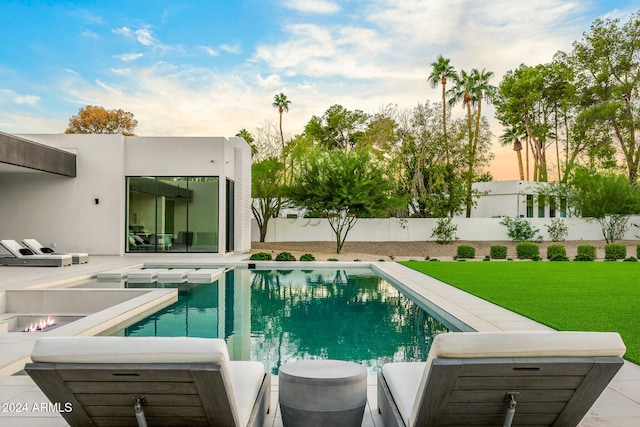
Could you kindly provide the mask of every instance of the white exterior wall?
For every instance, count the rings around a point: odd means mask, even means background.
[[[436,241],[435,237],[431,236],[438,220],[434,218],[417,218],[401,219],[395,218],[373,219],[362,218],[357,220],[356,224],[347,236],[347,241]],[[270,242],[323,241],[335,241],[335,236],[326,219],[312,218],[297,219],[275,218],[270,220],[267,235],[265,241]],[[490,241],[499,240],[509,240],[506,227],[500,224],[501,218],[454,218],[453,223],[457,225],[457,236],[462,240]],[[581,218],[562,218],[569,232],[565,240],[604,240],[599,223]],[[543,240],[550,241],[546,226],[551,223],[552,218],[530,218],[529,220],[534,228],[539,229]],[[636,240],[640,232],[639,228],[631,226],[624,236],[624,240]],[[640,216],[632,216],[629,224],[640,224]],[[259,233],[253,232],[253,240],[258,241]],[[253,220],[253,226],[257,231],[257,224]]]
[[[251,204],[251,148],[242,138],[234,137],[229,139],[234,146],[234,151],[235,157],[234,161],[235,167],[234,179],[235,183],[235,203],[234,207],[235,217],[235,233],[234,237],[235,247],[235,252],[241,253],[248,252],[251,248],[252,217]]]
[[[219,253],[225,252],[225,181],[227,177],[236,182],[236,197],[247,197],[245,201],[236,201],[236,252],[250,250],[250,227],[240,225],[248,219],[238,220],[242,206],[247,206],[245,216],[250,217],[250,155],[242,155],[237,159],[236,150],[250,150],[248,144],[238,137],[232,142],[223,137],[124,137],[120,135],[79,135],[56,134],[52,135],[19,135],[27,139],[73,152],[77,155],[77,176],[73,178],[26,170],[22,173],[0,173],[0,238],[20,241],[25,238],[35,238],[45,245],[56,244],[57,251],[86,252],[95,255],[123,255],[125,246],[126,202],[126,176],[219,176]],[[239,182],[249,182],[249,193],[238,189]]]
[[[55,244],[58,251],[78,251],[96,254],[119,254],[124,246],[123,226],[124,222],[124,138],[119,135],[20,135],[28,139],[76,153],[77,157],[77,177],[73,178],[44,173],[13,173],[3,174],[0,189],[1,210],[0,233],[3,239],[14,239],[20,242],[23,238],[35,238],[45,245]],[[94,203],[97,197],[99,204]]]

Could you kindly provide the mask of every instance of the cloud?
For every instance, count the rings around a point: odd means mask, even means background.
[[[87,39],[98,39],[99,37],[99,35],[95,32],[91,30],[87,29],[83,31],[80,34],[81,37]]]
[[[294,10],[302,12],[312,13],[319,14],[332,14],[340,11],[340,8],[335,2],[322,0],[290,0],[284,3],[284,7]]]
[[[268,77],[263,77],[259,74],[256,76],[258,85],[263,88],[267,89],[271,89],[282,86],[282,81],[279,75],[273,74],[266,76]]]
[[[129,53],[131,54],[127,54],[115,55],[114,57],[121,60],[122,61],[127,62],[134,61],[144,56],[143,55],[142,53]]]
[[[236,43],[232,45],[228,44],[222,44],[218,47],[222,50],[228,53],[237,54],[241,53],[242,49],[240,43]]]
[[[0,89],[0,94],[1,92],[3,98],[8,99],[15,104],[23,105],[27,105],[32,107],[36,105],[41,99],[41,97],[36,95],[27,95],[19,94],[13,90],[7,89]]]
[[[122,36],[128,39],[135,40],[139,43],[146,47],[159,48],[163,50],[168,50],[168,46],[165,45],[158,41],[153,35],[152,31],[148,28],[144,28],[133,30],[125,26],[111,30],[114,33]]]
[[[203,50],[210,56],[217,56],[218,54],[218,52],[214,49],[208,46],[199,46],[199,48]]]

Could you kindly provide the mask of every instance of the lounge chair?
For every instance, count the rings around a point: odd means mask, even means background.
[[[72,257],[69,255],[54,254],[42,255],[36,255],[29,249],[24,247],[14,240],[0,240],[0,244],[9,252],[11,256],[0,256],[0,265],[19,265],[32,266],[53,266],[60,267],[72,265]]]
[[[618,333],[578,332],[461,332],[440,334],[434,339],[426,362],[385,363],[378,377],[378,404],[385,426],[424,426],[459,425],[508,426],[515,425],[576,426],[584,416],[623,364],[624,345]]]
[[[106,337],[45,337],[37,340],[31,355],[32,362],[25,366],[26,371],[53,404],[62,408],[62,415],[71,426],[104,425],[129,425],[188,426],[262,426],[270,404],[270,374],[265,372],[262,362],[230,361],[226,344],[223,339],[214,339],[179,337]]]
[[[72,258],[72,263],[75,264],[87,263],[89,258],[88,253],[55,253],[53,249],[44,246],[39,242],[35,239],[22,239],[22,244],[32,251],[37,255],[57,254],[64,255],[70,255]]]

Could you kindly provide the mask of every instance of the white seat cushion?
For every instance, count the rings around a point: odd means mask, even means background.
[[[417,397],[421,379],[426,367],[426,362],[403,362],[399,363],[391,363],[383,365],[382,372],[394,401],[406,426],[411,426],[410,418],[413,405]]]
[[[74,363],[187,363],[214,362],[226,365],[230,361],[225,341],[221,339],[189,338],[185,337],[120,337],[101,336],[97,337],[45,337],[37,339],[30,358],[35,362]]]
[[[231,379],[233,392],[235,396],[237,414],[240,426],[246,426],[250,416],[263,380],[265,372],[264,366],[261,362],[249,361],[231,361],[229,365],[229,370]]]

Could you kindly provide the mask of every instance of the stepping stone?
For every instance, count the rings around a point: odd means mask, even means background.
[[[193,269],[171,269],[166,271],[158,273],[157,278],[158,283],[182,283],[187,281],[188,274],[197,271]]]
[[[217,268],[213,269],[199,269],[195,271],[188,274],[188,283],[211,283],[221,277],[224,271],[222,268]]]
[[[101,272],[97,274],[97,281],[120,281],[126,279],[129,273],[141,270],[137,269],[125,268],[127,269],[117,269]]]
[[[158,275],[162,272],[167,272],[169,269],[141,269],[129,273],[127,277],[127,283],[152,283],[157,281]]]

